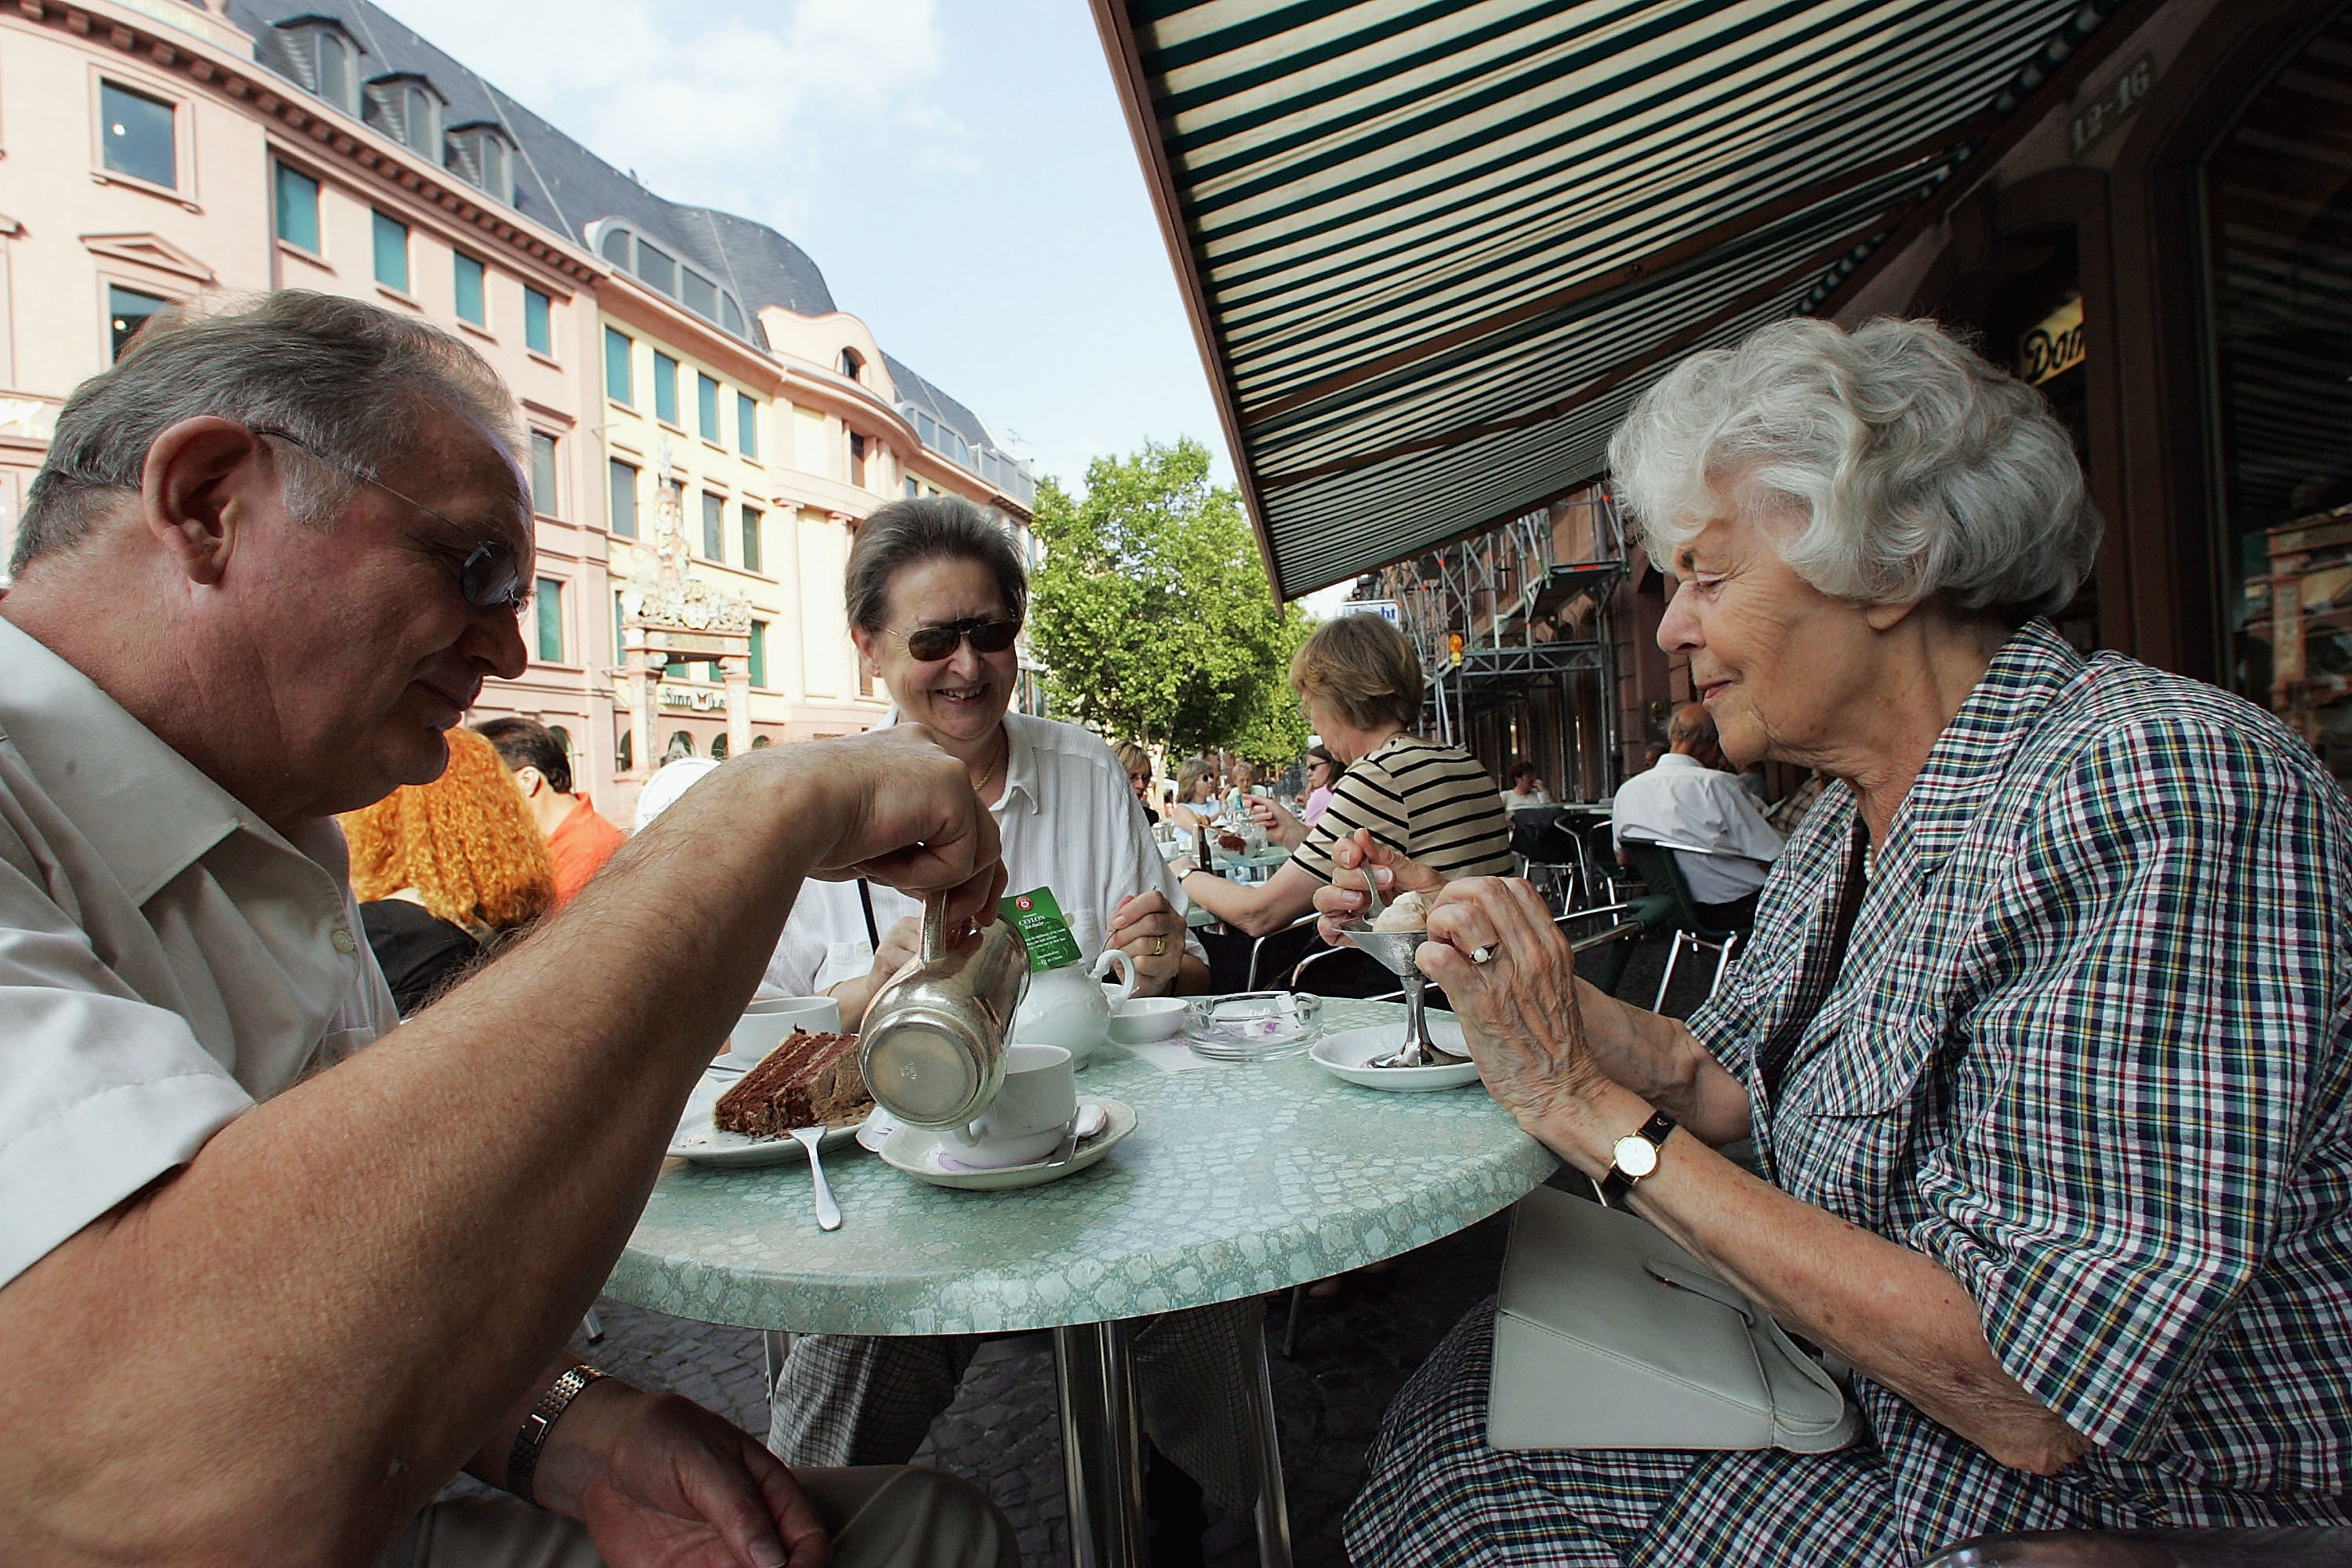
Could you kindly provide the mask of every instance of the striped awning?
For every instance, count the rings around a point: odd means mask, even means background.
[[[1962,165],[2123,0],[1094,0],[1217,393],[1234,458],[1280,595],[1290,598],[1501,521],[1601,473],[1609,435],[1638,393],[1682,354],[1823,303],[1863,259]]]

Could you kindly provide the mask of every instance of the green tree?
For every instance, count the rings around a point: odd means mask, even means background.
[[[1184,753],[1223,745],[1268,762],[1287,758],[1306,744],[1306,726],[1284,681],[1289,656],[1305,634],[1303,615],[1274,602],[1235,490],[1209,483],[1209,453],[1189,437],[1168,447],[1150,442],[1129,458],[1099,458],[1087,466],[1086,497],[1076,500],[1049,478],[1040,483],[1032,524],[1045,556],[1034,580],[1029,634],[1034,649],[1048,667],[1047,689],[1057,711],[1075,714],[1115,734]]]

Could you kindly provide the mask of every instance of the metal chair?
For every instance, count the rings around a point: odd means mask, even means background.
[[[1718,957],[1708,988],[1710,997],[1720,984],[1740,940],[1739,932],[1704,924],[1676,858],[1676,853],[1711,854],[1696,847],[1670,844],[1627,834],[1619,842],[1653,895],[1663,893],[1674,901],[1675,938],[1652,1011],[1662,1011],[1685,942],[1696,949],[1714,951]]]
[[[1261,990],[1261,970],[1269,944],[1279,942],[1303,929],[1313,930],[1320,917],[1310,910],[1280,929],[1255,939],[1251,945],[1244,989],[1250,991]],[[1295,983],[1297,968],[1308,957],[1329,949],[1318,935],[1310,935],[1302,951],[1289,964],[1290,979]],[[1295,984],[1286,984],[1284,989],[1296,989]]]

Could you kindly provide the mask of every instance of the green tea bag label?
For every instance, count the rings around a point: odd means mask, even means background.
[[[1000,900],[1000,916],[1013,925],[1025,941],[1034,973],[1081,962],[1083,955],[1050,889],[1041,888],[1029,892],[1007,896]]]

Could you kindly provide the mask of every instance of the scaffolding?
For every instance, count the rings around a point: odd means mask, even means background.
[[[1563,717],[1591,713],[1595,733],[1571,717],[1577,777],[1599,780],[1602,795],[1613,785],[1617,742],[1617,653],[1613,630],[1614,604],[1627,573],[1624,531],[1616,506],[1605,489],[1595,485],[1530,510],[1489,531],[1377,572],[1376,595],[1397,604],[1400,624],[1420,654],[1429,689],[1425,717],[1429,733],[1472,750],[1474,721],[1480,714],[1528,701],[1546,690]],[[1563,767],[1570,762],[1565,742],[1556,754]],[[1589,679],[1590,703],[1576,695]],[[1499,773],[1507,759],[1487,757]]]

